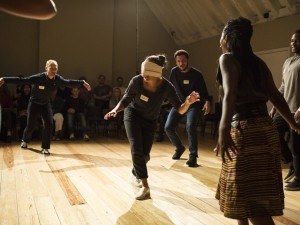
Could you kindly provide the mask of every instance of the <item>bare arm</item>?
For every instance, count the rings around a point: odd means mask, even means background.
[[[121,105],[121,100],[116,106],[116,107],[109,112],[104,116],[104,119],[107,120],[111,117],[116,117],[117,113],[124,110],[124,107],[122,103]]]
[[[0,0],[0,10],[13,15],[31,19],[46,20],[51,18],[56,15],[57,12],[55,4],[52,0]]]
[[[220,67],[222,74],[224,93],[222,113],[219,130],[218,146],[221,150],[222,159],[225,160],[225,154],[231,159],[229,155],[229,148],[235,153],[237,150],[230,135],[231,124],[232,116],[234,112],[236,98],[237,90],[238,86],[239,72],[237,65],[233,60],[233,58],[225,54],[220,57]]]

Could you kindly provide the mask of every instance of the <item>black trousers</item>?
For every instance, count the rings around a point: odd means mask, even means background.
[[[282,156],[285,163],[293,162],[293,166],[295,171],[295,175],[299,178],[300,178],[300,135],[295,132],[292,130],[290,128],[286,121],[283,119],[279,113],[276,113],[273,118],[279,133],[280,139]],[[287,133],[289,137],[288,140],[284,140]]]
[[[125,128],[130,145],[133,164],[133,173],[138,179],[148,178],[148,173],[146,164],[150,159],[150,153],[154,139],[156,128],[156,121],[148,121],[141,118],[134,118],[134,121],[128,120],[124,121]]]
[[[28,110],[27,125],[24,131],[23,135],[23,139],[25,142],[29,142],[32,136],[32,134],[36,127],[36,124],[40,117],[41,116],[43,120],[44,124],[44,126],[42,132],[42,141],[41,148],[48,149],[50,149],[50,145],[52,133],[53,125],[53,115],[51,106],[50,101],[48,104],[42,105],[30,102],[29,101]]]

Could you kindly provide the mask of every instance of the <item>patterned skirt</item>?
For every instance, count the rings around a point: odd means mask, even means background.
[[[280,147],[279,136],[276,128],[271,118],[267,117],[258,117],[245,120],[236,121],[232,122],[231,135],[235,144],[241,150],[238,155],[231,154],[232,162],[227,157],[224,163],[223,161],[216,197],[219,201],[221,211],[223,212],[225,217],[242,220],[243,219],[261,216],[279,216],[283,214],[284,202],[284,198],[280,154]]]

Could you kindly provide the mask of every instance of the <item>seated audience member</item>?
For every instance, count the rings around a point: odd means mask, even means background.
[[[121,96],[123,96],[126,90],[126,87],[123,86],[124,81],[123,77],[119,76],[118,78],[117,76],[116,82],[116,86],[115,87],[120,89],[121,91]]]
[[[56,95],[60,96],[61,98],[65,100],[71,96],[71,89],[70,87],[60,86],[62,87],[58,87]]]
[[[18,136],[21,137],[27,124],[27,116],[28,114],[27,109],[29,102],[31,91],[31,86],[27,84],[23,85],[20,85],[20,94],[18,98],[17,99],[17,119],[20,125],[20,129],[18,133]]]
[[[89,141],[89,137],[86,132],[87,125],[85,115],[85,105],[83,100],[79,98],[79,88],[74,86],[71,90],[71,96],[67,99],[65,103],[65,107],[66,111],[69,136],[70,139],[73,140],[75,139],[74,130],[74,125],[75,119],[79,120],[81,123],[81,127],[83,135],[83,138],[87,141]]]
[[[51,103],[53,115],[54,125],[54,134],[52,140],[57,141],[55,140],[60,140],[62,136],[63,120],[64,122],[63,112],[64,104],[65,102],[63,98],[60,97],[62,96],[57,95],[57,88],[53,93],[51,97]]]
[[[121,112],[119,112],[116,117],[113,117],[108,120],[108,130],[115,130],[113,129],[121,130],[123,125],[123,118],[124,114],[123,111]],[[112,96],[109,101],[109,110],[111,110],[116,107],[116,106],[121,99],[122,98],[121,91],[119,88],[115,87],[114,89],[113,87],[113,92]],[[117,123],[112,123],[115,122]],[[115,126],[117,127],[114,127]]]
[[[4,84],[1,88],[0,86],[0,103],[2,110],[2,126],[5,126],[6,130],[6,132],[4,135],[4,141],[9,142],[11,142],[12,130],[12,125],[15,115],[13,111],[13,99],[8,89],[7,85]]]
[[[13,101],[14,105],[17,105],[17,102],[20,97],[21,97],[22,93],[22,89],[23,85],[22,84],[19,84],[15,85],[15,86],[13,90],[12,97],[13,97]],[[24,77],[21,75],[19,76],[17,77]]]
[[[114,108],[118,103],[121,99],[122,98],[122,94],[120,88],[117,87],[113,88],[113,90],[112,95],[109,101],[109,108],[110,110]]]
[[[98,78],[98,84],[93,90],[93,95],[95,102],[95,106],[97,106],[101,108],[102,109],[108,109],[109,107],[109,100],[112,95],[112,87],[104,83],[106,79],[104,75],[99,75]]]

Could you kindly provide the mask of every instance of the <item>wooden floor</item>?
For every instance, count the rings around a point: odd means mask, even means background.
[[[151,198],[143,201],[136,201],[133,194],[138,190],[131,185],[131,173],[132,163],[128,144],[126,140],[101,138],[88,142],[67,140],[54,142],[51,147],[51,156],[46,157],[40,153],[40,142],[30,143],[27,150],[20,149],[18,141],[7,145],[0,143],[0,225],[13,225],[38,224],[47,225],[66,224],[71,225],[94,224],[92,225],[128,224],[132,225],[139,224],[189,224],[193,225],[202,224],[214,225],[221,224],[236,224],[235,220],[225,218],[219,210],[218,201],[214,198],[221,164],[220,157],[216,157],[213,150],[216,140],[207,133],[204,138],[200,137],[198,168],[189,168],[184,165],[188,155],[187,151],[183,154],[184,159],[176,161],[171,159],[174,149],[168,141],[154,144],[151,154],[151,159],[148,165],[151,194]],[[300,192],[285,192],[285,207],[284,216],[274,218],[276,224],[300,224]],[[284,176],[287,172],[286,167],[283,171]]]

